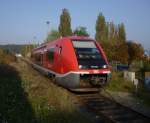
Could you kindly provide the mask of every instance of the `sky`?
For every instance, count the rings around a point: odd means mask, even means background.
[[[98,14],[102,12],[107,22],[113,21],[115,24],[124,23],[126,31],[127,40],[133,40],[143,45],[145,49],[150,49],[150,0],[0,0],[0,44],[14,44],[35,43],[42,42],[46,37],[47,33],[52,29],[57,29],[59,25],[60,17],[63,8],[67,8],[69,11],[71,17],[71,21],[72,29],[74,29],[79,26],[83,26],[87,27],[87,31],[89,32],[90,36],[94,38],[95,34],[95,25]],[[49,25],[46,24],[46,21],[50,21]]]

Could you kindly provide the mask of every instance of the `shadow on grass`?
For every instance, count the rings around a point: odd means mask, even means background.
[[[14,67],[7,65],[1,65],[0,63],[0,123],[6,123],[4,122],[11,123],[29,123],[36,122],[35,120],[34,113],[30,104],[28,101],[27,97],[27,93],[24,92],[24,90],[21,85],[21,79],[18,73],[15,69]]]
[[[44,103],[48,101],[43,100],[45,99],[37,99],[40,97],[34,97],[35,99],[39,101],[40,100],[41,102],[37,102],[33,105],[31,105],[33,100],[33,99],[29,101],[28,97],[28,93],[25,92],[23,87],[22,86],[22,82],[21,77],[20,77],[18,72],[14,67],[7,65],[1,65],[0,63],[0,123],[61,123],[76,123],[78,122],[83,123],[87,122],[88,123],[88,120],[78,114],[78,113],[71,110],[72,111],[61,110],[60,108],[53,106],[49,106]]]

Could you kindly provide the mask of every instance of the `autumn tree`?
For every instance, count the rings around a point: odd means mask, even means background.
[[[7,50],[1,49],[0,47],[0,64],[8,64],[17,60],[16,59],[14,55],[15,54],[13,54]]]
[[[123,23],[122,23],[118,25],[118,32],[119,40],[125,42],[126,40],[126,36],[125,27]]]
[[[108,33],[107,42],[107,55],[109,59],[109,60],[113,61],[111,60],[116,60],[116,49],[118,38],[118,29],[116,25],[112,22],[107,22]]]
[[[106,35],[106,29],[107,31],[106,26],[105,18],[102,13],[100,13],[97,18],[96,23],[95,29],[96,29],[95,39],[100,42],[101,42],[101,43],[105,41],[107,36]]]
[[[116,47],[117,45],[116,50],[117,59],[121,62],[124,63],[128,63],[128,56],[129,58],[128,52],[128,48],[126,42],[126,35],[125,28],[123,23],[122,23],[118,25],[118,39]]]
[[[81,26],[77,27],[74,31],[73,34],[77,36],[89,36],[88,31],[87,33],[86,27]]]
[[[110,49],[111,49],[110,45],[108,41],[109,29],[109,22],[108,24],[105,20],[105,18],[101,12],[97,17],[95,28],[96,32],[95,37],[96,41],[98,41],[101,45],[103,48],[103,49],[108,57],[109,61],[111,57]]]
[[[71,18],[69,13],[67,9],[63,9],[62,12],[61,16],[60,17],[59,31],[60,35],[63,36],[68,36],[72,35],[71,24]]]
[[[95,39],[101,44],[107,56],[110,61],[120,61],[122,63],[127,63],[128,61],[128,48],[126,44],[126,34],[124,24],[122,23],[118,25],[116,25],[112,22],[107,22],[106,23],[105,18],[102,13],[100,13],[97,18],[96,23],[95,29],[96,29]]]
[[[139,60],[143,58],[144,53],[144,49],[142,45],[138,43],[133,42],[129,41],[131,42],[127,42],[128,49],[129,59],[129,63],[130,63],[135,60]]]
[[[116,49],[115,52],[115,56],[113,60],[120,61],[122,63],[128,63],[128,52],[127,45],[125,43],[119,42],[118,43],[115,48]]]
[[[107,22],[108,27],[108,41],[114,44],[118,39],[118,29],[116,25],[112,22],[108,22],[110,23]]]

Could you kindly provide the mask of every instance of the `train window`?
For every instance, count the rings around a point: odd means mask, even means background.
[[[100,52],[97,48],[94,42],[92,41],[73,41],[73,45],[75,49],[76,54],[78,59],[96,59],[94,60],[98,59],[101,59],[102,57]]]
[[[54,48],[50,48],[48,51],[48,60],[52,62],[54,59]]]
[[[76,48],[96,48],[96,46],[94,42],[92,41],[73,41],[73,46]]]
[[[80,41],[75,40],[73,41],[72,41],[75,51],[77,59],[79,66],[80,69],[97,69],[102,68],[102,66],[106,64],[106,62],[103,57],[101,52],[100,51],[97,47],[94,41],[84,41],[78,40]]]
[[[62,51],[62,47],[59,47],[59,53],[60,55]]]
[[[101,59],[102,56],[101,55],[97,49],[95,48],[75,48],[77,56],[77,58],[82,59],[96,59],[94,60],[98,59]]]

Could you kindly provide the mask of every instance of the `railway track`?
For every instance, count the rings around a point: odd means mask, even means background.
[[[87,93],[85,94],[76,94],[77,100],[75,103],[79,108],[83,108],[88,112],[93,114],[97,117],[99,122],[102,123],[150,123],[150,117],[144,116],[144,115],[133,110],[120,104],[113,100],[107,98],[103,96],[99,93]]]

